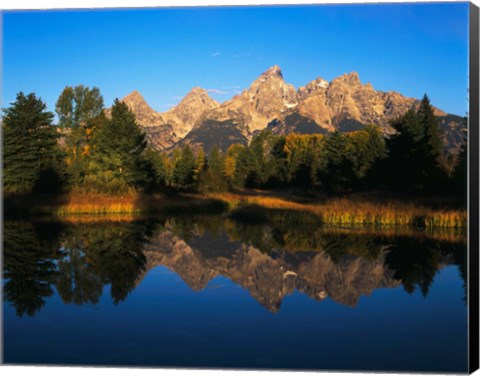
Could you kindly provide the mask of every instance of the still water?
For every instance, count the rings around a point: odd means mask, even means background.
[[[302,225],[243,224],[219,217],[174,218],[129,222],[114,221],[94,222],[83,220],[67,223],[8,221],[4,223],[3,295],[4,363],[211,367],[460,372],[467,372],[466,244],[462,235],[446,233],[432,234],[319,228]]]

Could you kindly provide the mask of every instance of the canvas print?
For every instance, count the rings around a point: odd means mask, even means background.
[[[409,372],[464,373],[469,372],[469,328],[474,310],[469,297],[469,260],[474,260],[468,245],[468,134],[476,130],[469,99],[478,97],[478,87],[470,86],[472,13],[479,10],[468,2],[447,3],[321,4],[316,5],[2,11],[2,103],[3,271],[2,277],[3,363],[18,364]]]

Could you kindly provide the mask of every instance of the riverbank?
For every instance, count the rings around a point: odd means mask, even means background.
[[[466,228],[467,222],[467,214],[464,210],[448,208],[433,208],[419,203],[393,200],[387,202],[364,199],[340,198],[325,199],[320,202],[309,200],[298,201],[293,198],[270,197],[261,195],[226,193],[220,194],[211,194],[207,197],[227,202],[232,211],[246,218],[250,215],[254,217],[259,208],[282,211],[293,211],[307,213],[319,218],[323,224],[343,226],[410,226],[424,228]]]
[[[340,226],[410,227],[430,229],[435,228],[446,228],[461,229],[467,226],[467,214],[465,210],[439,206],[433,207],[411,201],[394,200],[382,201],[365,198],[307,198],[300,196],[251,192],[237,193],[201,194],[167,194],[144,195],[133,192],[120,195],[108,195],[96,193],[82,193],[78,192],[54,197],[7,197],[4,202],[6,216],[19,215],[50,215],[62,217],[85,215],[93,216],[112,215],[130,216],[152,214],[216,214],[227,213],[233,218],[241,221],[252,222],[267,220],[271,221],[314,222],[320,224]]]

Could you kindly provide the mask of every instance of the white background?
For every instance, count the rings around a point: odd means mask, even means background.
[[[136,7],[181,6],[216,5],[246,5],[269,4],[301,4],[324,3],[378,3],[378,0],[349,0],[340,1],[331,0],[327,1],[311,0],[201,0],[194,1],[180,0],[63,0],[0,0],[0,9],[40,9],[63,8],[77,8],[125,7],[129,8]],[[2,376],[36,375],[35,376],[77,376],[83,375],[94,376],[177,376],[257,376],[280,376],[309,375],[313,372],[260,371],[227,371],[209,370],[137,369],[117,368],[43,367],[1,366],[0,371]],[[359,373],[345,373],[325,372],[321,374],[334,376],[347,375],[359,375]],[[479,6],[480,0],[475,0],[472,2]],[[398,0],[390,0],[390,2],[403,2]],[[385,376],[389,374],[376,374],[380,376]],[[374,374],[362,373],[367,376]],[[479,376],[478,370],[475,375]]]

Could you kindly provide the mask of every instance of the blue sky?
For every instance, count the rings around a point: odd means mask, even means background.
[[[420,97],[427,92],[433,104],[449,112],[464,116],[467,109],[468,65],[468,3],[417,3],[389,5],[344,5],[180,8],[79,11],[4,11],[3,16],[3,57],[2,108],[12,101],[18,91],[34,92],[44,100],[51,111],[64,86],[82,84],[100,88],[107,106],[135,89],[139,90],[154,109],[164,111],[176,103],[195,85],[209,89],[213,97],[220,101],[227,100],[244,88],[270,66],[277,64],[281,67],[286,81],[299,87],[318,77],[330,80],[344,73],[357,71],[363,83],[370,82],[377,89],[385,91],[394,90],[411,97]]]

